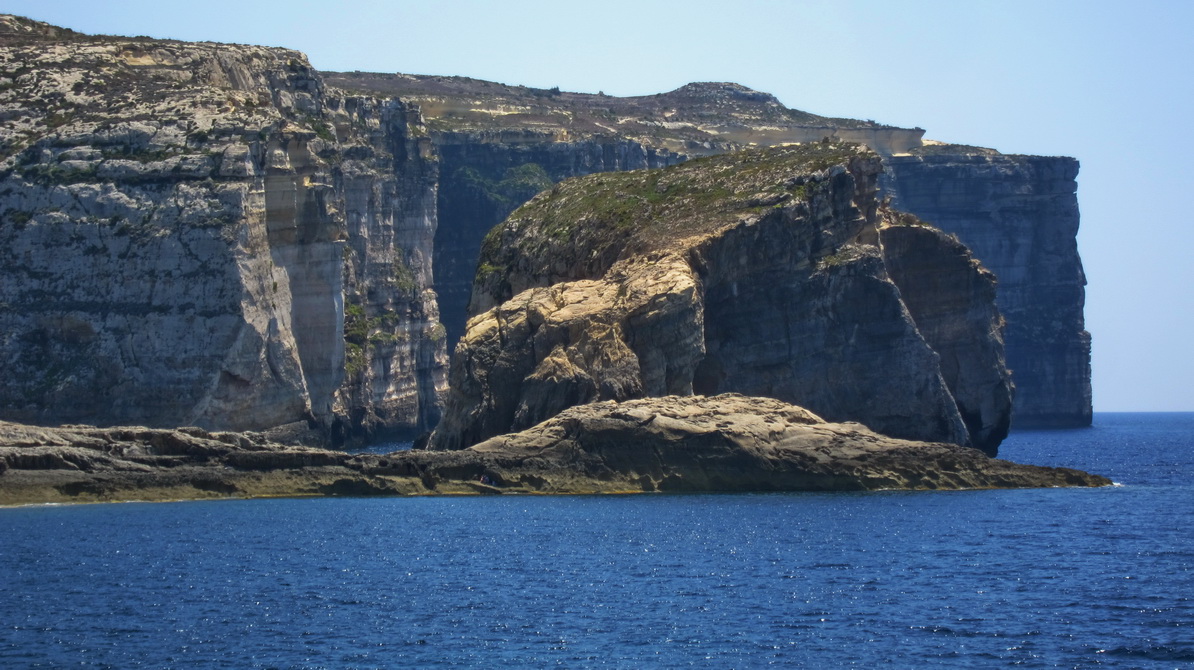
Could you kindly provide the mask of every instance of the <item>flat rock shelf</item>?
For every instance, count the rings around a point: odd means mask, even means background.
[[[977,450],[954,445],[891,439],[852,423],[829,423],[799,407],[770,399],[728,394],[717,396],[666,397],[575,406],[525,431],[495,437],[463,450],[357,454],[277,444],[255,433],[214,433],[195,428],[168,430],[133,427],[103,428],[80,426],[45,428],[0,422],[0,505],[21,504],[308,496],[356,496],[645,493],[649,492],[927,490],[1111,485],[1111,480],[1077,470],[1021,465],[989,457]]]

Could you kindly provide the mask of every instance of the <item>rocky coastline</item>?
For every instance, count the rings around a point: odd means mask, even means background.
[[[0,505],[317,496],[392,496],[524,494],[616,494],[667,492],[941,490],[1041,487],[1090,487],[1111,485],[1108,479],[1076,470],[1022,465],[989,457],[977,450],[948,444],[895,440],[875,433],[858,424],[825,422],[807,410],[775,400],[728,394],[714,397],[678,396],[576,406],[528,430],[492,438],[468,449],[452,451],[415,450],[385,454],[349,453],[281,444],[258,433],[209,432],[195,427],[171,430],[130,427],[100,428],[81,426],[46,428],[0,422]]]
[[[993,459],[1016,413],[1055,426],[1089,424],[1089,338],[1083,329],[1074,159],[1003,156],[991,150],[925,143],[923,131],[791,111],[767,94],[726,83],[691,84],[668,94],[620,99],[451,78],[321,73],[290,49],[85,35],[0,13],[0,241],[0,505],[271,496],[539,494],[1100,486],[1111,482],[1086,473],[1021,466]],[[326,449],[421,434],[423,449],[380,455]]]
[[[335,446],[419,434],[439,424],[448,392],[449,352],[464,335],[472,281],[486,231],[536,194],[583,175],[660,167],[755,146],[847,140],[867,146],[882,160],[878,197],[959,238],[998,280],[996,302],[1006,321],[1006,360],[1016,380],[1013,425],[1073,426],[1090,424],[1089,339],[1082,321],[1083,280],[1077,249],[1076,161],[1071,158],[1022,156],[925,140],[923,130],[823,117],[786,107],[771,95],[730,83],[692,83],[669,93],[631,98],[534,89],[461,78],[316,71],[301,53],[282,48],[86,35],[12,15],[0,15],[0,104],[6,111],[0,130],[0,356],[7,361],[0,383],[0,418],[37,424],[200,426],[208,430],[260,430],[295,421],[312,421]],[[970,408],[962,419],[991,449],[1005,427]],[[830,409],[786,395],[832,418]],[[715,386],[706,392],[746,389]]]

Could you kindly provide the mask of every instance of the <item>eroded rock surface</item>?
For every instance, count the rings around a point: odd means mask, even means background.
[[[351,96],[327,88],[302,54],[285,49],[81,35],[14,17],[0,17],[0,325],[0,417],[32,422],[128,423],[247,430],[308,419],[334,437],[390,430],[424,431],[436,422],[446,381],[446,353],[431,276],[437,166],[416,109],[397,101]]]
[[[1027,466],[989,458],[977,450],[951,445],[904,441],[879,435],[860,425],[826,423],[809,411],[774,400],[730,395],[715,397],[673,397],[579,405],[523,432],[495,437],[467,450],[355,454],[275,444],[259,434],[213,433],[194,428],[169,431],[132,427],[98,429],[79,425],[50,429],[0,422],[0,504],[275,496],[545,493],[634,493],[660,491],[770,491],[994,488],[1110,485],[1105,478],[1070,469]]]
[[[1089,336],[1082,328],[1082,277],[1074,237],[1078,222],[1073,159],[1009,156],[970,147],[921,146],[923,131],[848,119],[830,119],[787,108],[767,94],[729,83],[698,83],[659,95],[625,98],[509,86],[463,78],[314,72],[301,54],[284,49],[85,35],[19,18],[0,15],[0,372],[0,417],[41,422],[79,421],[249,429],[306,419],[334,438],[418,431],[436,424],[446,386],[446,344],[464,329],[463,306],[484,229],[542,189],[573,175],[663,165],[758,144],[847,138],[866,143],[883,156],[890,174],[884,186],[899,206],[959,235],[1000,278],[999,301],[1008,318],[1008,357],[1019,384],[1016,405],[1019,425],[1085,425],[1090,419]],[[943,377],[971,434],[999,435],[999,402],[964,409],[954,381]],[[632,346],[651,387],[674,388],[668,360]],[[693,379],[702,390],[720,390],[712,340]],[[433,258],[452,313],[441,322],[432,276]],[[635,316],[640,340],[678,331]],[[547,414],[550,403],[531,403],[523,417]],[[854,341],[844,331],[824,343]],[[721,286],[732,299],[737,281]]]
[[[1110,480],[1071,469],[1020,465],[989,457],[975,449],[950,444],[918,442],[888,438],[855,423],[830,423],[803,409],[774,399],[732,395],[650,398],[619,403],[610,401],[569,408],[554,418],[520,433],[495,437],[464,451],[493,459],[490,471],[496,482],[526,482],[518,473],[505,474],[500,463],[512,454],[543,459],[549,463],[580,463],[591,479],[619,479],[637,481],[643,490],[705,491],[941,489],[1110,485]]]
[[[475,284],[468,330],[454,355],[446,416],[431,439],[434,447],[454,449],[543,421],[571,404],[673,394],[733,392],[777,398],[804,406],[833,421],[857,420],[880,432],[899,437],[979,445],[994,454],[1009,412],[1011,387],[1001,357],[1000,322],[992,304],[991,276],[966,254],[957,268],[963,293],[937,306],[966,324],[957,327],[983,343],[972,349],[949,333],[937,337],[967,369],[992,368],[980,384],[956,373],[944,379],[939,356],[921,332],[887,272],[881,245],[876,183],[881,167],[878,157],[855,144],[820,143],[798,147],[750,151],[695,160],[667,169],[594,176],[566,182],[523,207],[487,236]],[[941,240],[935,236],[891,252],[918,251],[929,264],[943,261]],[[970,435],[951,386],[979,417]],[[973,309],[987,317],[986,323],[967,313]]]
[[[1011,418],[1013,394],[1008,393],[1011,374],[1006,365],[1002,336],[1004,319],[996,307],[996,279],[959,240],[908,215],[887,210],[880,228],[882,254],[889,277],[899,287],[902,299],[922,335],[937,355],[941,373],[951,391],[974,446],[994,455],[999,444],[1007,435]]]
[[[419,104],[427,116],[429,132],[442,160],[435,266],[435,280],[450,348],[463,336],[468,303],[482,238],[495,225],[538,192],[563,179],[601,172],[663,167],[694,157],[739,150],[748,146],[816,141],[829,137],[864,143],[883,155],[920,145],[923,130],[888,126],[869,121],[825,117],[784,107],[774,96],[733,83],[699,81],[659,95],[618,97],[513,86],[468,78],[353,72],[323,74],[330,84],[365,95],[394,96]]]

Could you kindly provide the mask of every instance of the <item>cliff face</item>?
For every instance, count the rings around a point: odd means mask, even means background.
[[[283,49],[92,36],[0,14],[0,373],[0,417],[33,422],[196,424],[215,429],[256,429],[306,419],[336,439],[425,430],[437,422],[446,388],[446,351],[464,331],[467,304],[484,232],[538,192],[577,175],[669,165],[754,144],[805,142],[831,136],[865,142],[885,158],[884,187],[900,206],[960,236],[1000,278],[999,302],[1008,318],[1008,355],[1018,383],[1017,425],[1084,425],[1090,419],[1089,336],[1082,329],[1082,276],[1074,242],[1077,220],[1073,160],[1001,155],[962,147],[919,147],[923,131],[818,116],[786,108],[772,96],[730,83],[692,84],[661,95],[623,98],[534,89],[456,78],[312,72],[303,55]],[[773,350],[769,363],[732,350],[756,345],[742,332],[718,332],[721,315],[741,315],[742,281],[699,271],[694,280],[702,299],[679,310],[711,325],[701,348],[674,360],[637,345],[648,388],[685,389],[684,367],[693,365],[692,382],[711,393],[758,373],[757,389],[781,388],[796,367]],[[864,274],[888,286],[925,283],[914,267],[901,276],[874,231],[865,252],[854,250],[824,268],[816,296],[857,291]],[[484,297],[478,311],[499,306],[516,292],[573,279],[599,280],[617,256],[574,257],[562,246],[540,245],[557,269],[550,283],[512,268],[508,293]],[[1000,408],[962,400],[965,375],[952,378],[943,362],[947,386],[976,444],[998,439]],[[932,307],[905,300],[922,337],[940,354],[956,334],[933,340]],[[627,324],[637,341],[678,336],[681,330],[644,319],[646,305]],[[710,254],[752,254],[731,234]],[[842,348],[858,341],[845,330],[817,345]],[[762,333],[781,327],[769,312],[758,317]],[[781,250],[755,259],[761,266],[784,262]],[[791,287],[759,300],[791,300]],[[750,374],[736,369],[748,359],[761,366]],[[857,370],[859,403],[869,402]]]
[[[747,146],[816,141],[829,137],[863,143],[884,154],[919,146],[923,130],[898,128],[850,119],[830,118],[786,108],[774,96],[731,83],[693,83],[664,94],[625,98],[514,86],[465,78],[353,72],[325,74],[331,84],[364,94],[395,96],[418,103],[427,115],[429,128],[442,160],[439,206],[440,224],[436,238],[435,281],[450,348],[464,333],[466,312],[483,236],[539,191],[563,179],[600,172],[662,167],[690,158],[738,150]]]
[[[437,168],[415,113],[400,103],[330,93],[300,53],[280,49],[81,36],[12,17],[0,17],[0,105],[5,111],[0,133],[0,361],[0,414],[29,422],[137,423],[161,426],[194,425],[225,429],[257,429],[307,419],[339,432],[426,427],[435,420],[446,358],[430,275]]]
[[[974,446],[993,454],[1008,432],[1012,409],[1011,376],[1004,359],[1004,321],[996,306],[996,279],[957,238],[926,225],[909,215],[887,210],[880,231],[881,248],[888,275],[899,288],[902,299],[922,336],[937,354],[941,373],[953,396]]]
[[[1021,427],[1071,427],[1091,424],[1090,335],[1084,329],[1083,307],[1085,278],[1075,242],[1079,219],[1076,195],[1077,162],[1073,158],[1004,155],[989,150],[952,146],[927,146],[907,154],[887,158],[888,174],[884,189],[893,196],[892,204],[958,236],[998,277],[998,305],[1007,322],[1006,357],[1016,382],[1015,425]]]
[[[799,148],[746,152],[696,160],[663,170],[594,176],[561,184],[524,206],[486,237],[470,310],[474,316],[452,362],[451,390],[444,420],[432,438],[438,448],[457,448],[549,418],[568,406],[594,401],[674,394],[733,392],[773,397],[804,406],[833,421],[854,420],[892,436],[980,445],[993,454],[1000,438],[977,430],[972,437],[934,353],[887,273],[880,246],[876,183],[881,167],[878,157],[852,145],[818,144]],[[1010,385],[1000,357],[986,355],[1001,350],[998,318],[990,304],[990,278],[966,257],[967,285],[976,293],[953,306],[987,301],[984,352],[965,365],[997,367],[990,375],[1004,383],[987,389],[989,406],[1004,406],[1003,417],[986,415],[984,421],[1006,425]],[[914,241],[910,246],[931,258],[941,247],[934,236],[923,251]]]
[[[923,130],[898,128],[848,119],[827,118],[784,107],[771,95],[731,83],[697,83],[659,95],[624,98],[510,86],[465,78],[332,72],[328,79],[343,88],[412,99],[425,109],[433,138],[452,166],[441,190],[441,225],[436,249],[437,287],[443,292],[450,347],[463,329],[463,303],[486,223],[495,224],[530,196],[507,193],[498,208],[451,180],[461,169],[487,170],[491,185],[505,178],[504,170],[580,164],[581,169],[546,169],[551,180],[604,170],[671,164],[684,158],[734,151],[748,146],[816,141],[828,136],[863,143],[884,157],[887,173],[882,186],[895,205],[959,237],[999,279],[999,305],[1008,320],[1007,353],[1019,389],[1014,407],[1017,426],[1077,426],[1091,423],[1089,337],[1083,327],[1083,277],[1076,246],[1078,215],[1074,178],[1078,164],[1073,159],[1002,155],[995,151],[948,145],[922,145]],[[611,160],[608,147],[619,146],[619,155],[648,155],[648,162]],[[594,144],[607,148],[604,159],[595,159]]]
[[[450,346],[454,345],[464,333],[466,314],[482,240],[487,232],[503,220],[516,208],[552,184],[567,178],[601,172],[660,167],[678,162],[683,158],[663,149],[650,148],[631,140],[597,138],[573,141],[555,141],[554,136],[529,131],[500,133],[437,132],[434,139],[442,162],[438,204],[439,223],[435,240],[435,285]]]

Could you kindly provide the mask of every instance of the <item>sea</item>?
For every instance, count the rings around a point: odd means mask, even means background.
[[[1194,413],[1097,413],[1090,429],[1013,432],[999,455],[1018,462],[1081,468],[1111,477],[1118,485],[1108,488],[922,492],[285,499],[38,506],[0,509],[0,668],[433,668],[437,667],[584,668],[1006,668],[1194,668]]]

